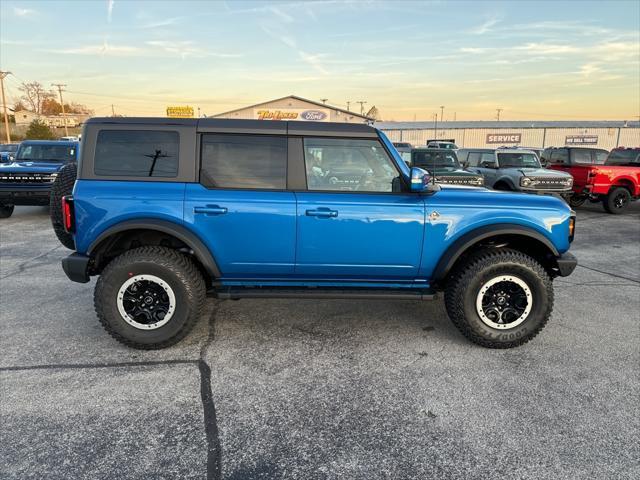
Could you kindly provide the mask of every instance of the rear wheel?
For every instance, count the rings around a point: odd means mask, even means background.
[[[631,195],[627,189],[623,187],[617,187],[612,189],[606,197],[604,197],[603,202],[604,209],[609,213],[614,214],[619,214],[623,212],[628,206],[631,200]]]
[[[549,320],[553,305],[553,289],[551,279],[543,267],[534,259],[518,251],[507,249],[479,251],[471,255],[452,273],[445,292],[445,304],[450,318],[463,335],[473,342],[488,348],[509,348],[521,345],[534,338]]]
[[[0,218],[9,218],[13,213],[14,209],[14,205],[0,205]]]
[[[75,243],[72,235],[65,230],[62,215],[62,208],[61,201],[62,197],[72,193],[74,184],[77,176],[77,163],[71,163],[64,166],[59,172],[52,186],[50,196],[50,217],[53,229],[59,241],[66,247],[75,251]]]
[[[117,340],[131,347],[141,349],[159,349],[173,345],[185,337],[197,322],[204,304],[206,291],[204,279],[196,266],[189,257],[169,248],[153,246],[148,246],[127,251],[110,262],[99,277],[94,294],[94,303],[99,320],[108,333]]]

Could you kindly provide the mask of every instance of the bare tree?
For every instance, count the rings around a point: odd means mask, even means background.
[[[42,114],[42,105],[45,100],[53,98],[54,94],[50,90],[46,90],[43,85],[36,81],[22,83],[19,89],[23,94],[20,99],[20,100],[24,102],[30,110],[38,114]]]

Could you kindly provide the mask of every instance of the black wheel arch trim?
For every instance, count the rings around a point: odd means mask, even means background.
[[[198,236],[183,226],[170,221],[155,219],[143,219],[124,221],[110,227],[104,231],[92,242],[87,250],[87,255],[91,256],[95,249],[105,240],[115,234],[131,230],[154,230],[171,235],[180,240],[193,250],[195,256],[201,263],[209,275],[215,278],[221,277],[221,273],[214,258],[206,246]]]
[[[433,278],[435,282],[439,282],[446,277],[457,260],[471,247],[481,241],[495,236],[506,235],[518,235],[532,238],[544,244],[555,257],[559,257],[561,255],[551,241],[542,234],[531,228],[523,226],[508,224],[494,224],[480,227],[464,234],[451,245],[447,249],[440,259],[434,271]]]

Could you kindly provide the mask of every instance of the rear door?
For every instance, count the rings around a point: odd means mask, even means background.
[[[302,141],[307,185],[307,190],[297,192],[298,213],[296,274],[306,278],[364,281],[415,280],[421,260],[425,218],[425,206],[422,196],[403,191],[399,171],[378,139],[307,137]]]
[[[287,191],[287,135],[234,134],[224,133],[203,133],[200,138],[200,164],[199,183],[188,184],[186,188],[184,218],[185,223],[195,231],[210,249],[224,277],[245,279],[276,277],[294,273],[295,246],[296,204],[294,193]]]

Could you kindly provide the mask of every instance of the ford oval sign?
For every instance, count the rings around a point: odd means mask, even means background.
[[[301,118],[307,121],[320,121],[324,120],[327,116],[327,114],[321,111],[315,110],[306,110],[300,114]]]

